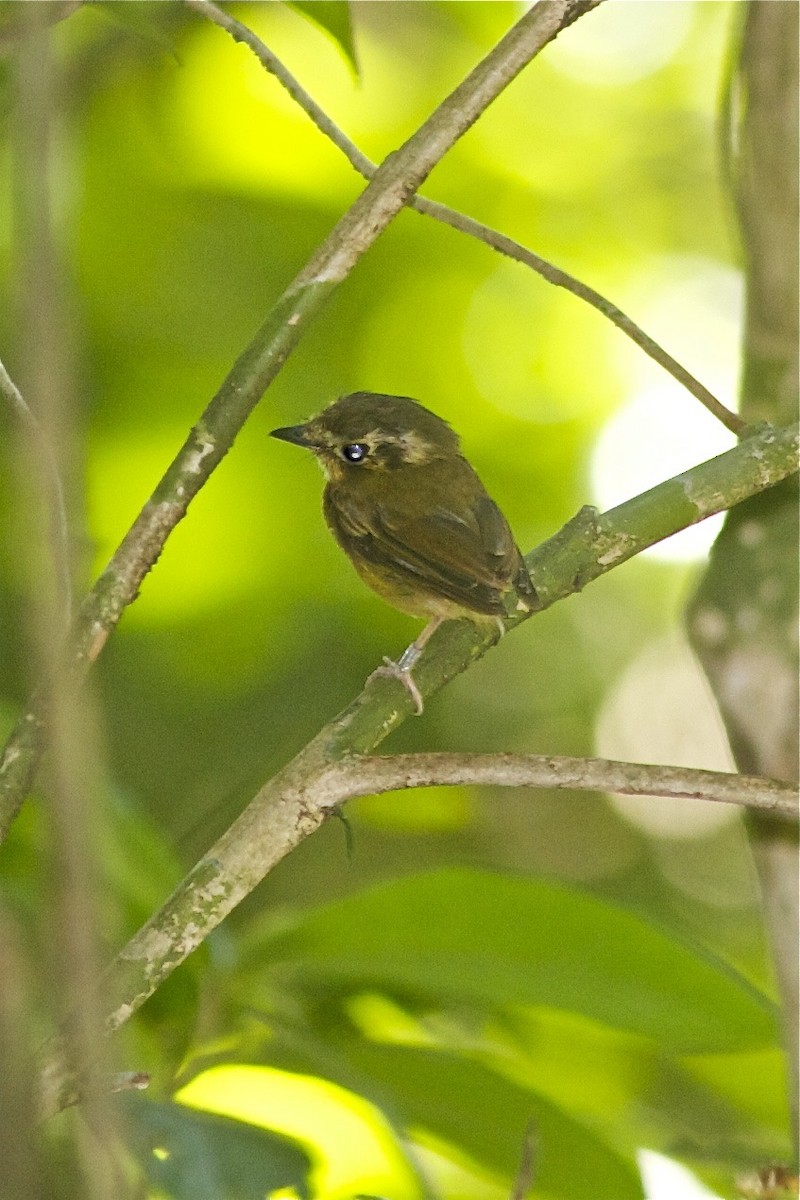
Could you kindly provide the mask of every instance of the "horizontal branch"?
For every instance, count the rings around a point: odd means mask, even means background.
[[[340,800],[330,786],[338,764],[369,753],[415,710],[407,689],[394,678],[376,675],[349,706],[323,728],[292,761],[262,787],[252,801],[185,878],[160,910],[140,929],[111,965],[104,982],[107,1003],[106,1028],[110,1033],[129,1019],[159,985],[288,853],[321,825]],[[797,470],[798,429],[766,430],[719,456],[602,515],[587,509],[527,558],[544,608],[573,593],[652,543],[779,482]],[[429,697],[486,652],[498,634],[466,620],[446,622],[431,638],[414,671],[422,696]],[[75,1092],[74,1078],[65,1067],[62,1047],[50,1046],[43,1087],[46,1111],[61,1108]],[[509,620],[510,629],[536,613]]]
[[[793,784],[770,779],[681,767],[644,764],[599,759],[525,754],[419,753],[390,756],[351,757],[334,763],[318,778],[318,801],[333,808],[353,798],[416,787],[467,785],[587,791],[668,798],[686,798],[731,804],[798,819],[798,788]]]
[[[596,309],[666,371],[730,431],[741,437],[751,431],[747,422],[720,402],[706,387],[616,305],[596,290],[504,234],[439,202],[415,194],[408,202],[409,207],[482,242],[507,257],[529,267],[551,284],[562,288]],[[344,155],[357,172],[370,180],[378,168],[325,112],[282,62],[251,29],[209,0],[184,0],[185,4],[224,30],[235,40],[247,46],[267,71],[273,75],[316,126]]]
[[[259,330],[233,366],[82,605],[74,633],[71,656],[65,667],[66,676],[76,684],[99,654],[126,607],[137,597],[143,580],[157,560],[170,533],[186,513],[188,506],[232,445],[243,424],[316,315],[369,247],[374,243],[444,155],[557,32],[601,0],[541,0],[528,11],[397,151],[386,158],[364,190],[282,295]],[[31,786],[45,741],[42,708],[33,701],[12,732],[0,760],[0,841],[5,834]]]

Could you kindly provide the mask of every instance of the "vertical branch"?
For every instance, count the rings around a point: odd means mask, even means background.
[[[48,725],[48,767],[43,785],[47,870],[41,873],[47,884],[43,904],[48,952],[40,966],[51,1019],[60,1022],[65,1010],[71,1013],[67,1053],[72,1062],[91,1062],[99,1041],[100,1015],[95,983],[99,966],[90,803],[93,766],[85,699],[71,696],[63,666],[65,581],[72,575],[65,543],[54,547],[50,532],[52,509],[46,500],[48,481],[40,447],[26,432],[18,437],[14,512],[25,533],[24,552],[26,628],[20,634],[29,642],[31,671],[38,682]],[[41,433],[41,444],[53,448],[61,477],[73,478],[74,410],[70,380],[64,277],[53,217],[54,116],[59,110],[59,78],[50,45],[50,16],[47,5],[25,5],[17,47],[14,115],[14,212],[15,258],[23,386]],[[83,1193],[89,1200],[110,1200],[119,1193],[107,1167],[114,1134],[106,1101],[88,1100],[85,1123],[78,1119],[72,1128]],[[102,1095],[88,1080],[87,1095]],[[99,1156],[93,1137],[104,1147]],[[27,1030],[17,1033],[23,1043]]]
[[[691,638],[712,684],[740,771],[797,780],[798,713],[796,632],[798,607],[797,547],[798,533],[797,488],[795,479],[730,511],[712,554],[710,566],[690,607]],[[798,400],[798,147],[798,5],[752,0],[746,19],[738,83],[741,111],[737,165],[739,210],[746,262],[746,314],[742,414],[748,421],[794,419]],[[751,842],[762,891],[765,920],[784,1008],[784,1027],[795,1132],[798,1125],[798,829],[778,826],[766,816],[750,817]]]
[[[41,1166],[35,1134],[38,1112],[34,1070],[35,1063],[28,1022],[31,1008],[30,961],[23,948],[24,942],[10,915],[0,907],[0,962],[2,966],[2,985],[0,989],[0,1061],[4,1065],[0,1074],[0,1167],[4,1197],[10,1200],[36,1200],[43,1195]]]
[[[48,496],[48,504],[50,516],[50,534],[54,567],[61,596],[65,629],[69,625],[72,614],[72,587],[70,563],[69,527],[65,493],[56,459],[45,435],[45,431],[0,361],[0,393],[18,422],[20,429],[25,430],[31,440],[32,448],[37,457],[37,477],[41,482],[43,494]]]

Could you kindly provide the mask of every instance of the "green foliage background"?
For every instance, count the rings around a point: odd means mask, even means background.
[[[323,1077],[371,1100],[384,1114],[399,1161],[416,1141],[433,1191],[452,1196],[507,1195],[531,1116],[540,1149],[535,1196],[620,1200],[642,1194],[634,1151],[646,1146],[690,1161],[728,1195],[734,1169],[788,1154],[782,1071],[771,1008],[773,993],[746,850],[738,825],[683,843],[650,840],[599,797],[435,790],[361,801],[348,808],[353,852],[336,820],[303,845],[146,1007],[119,1049],[125,1065],[154,1073],[153,1096],[164,1098],[200,1064],[245,1062]],[[626,396],[640,354],[596,314],[481,246],[412,213],[403,213],[339,290],[174,535],[94,672],[103,765],[96,834],[109,950],[133,932],[263,781],[357,692],[376,662],[410,642],[415,626],[364,590],[323,529],[315,464],[266,436],[272,427],[299,421],[342,392],[365,388],[414,395],[448,419],[527,550],[591,500],[590,457],[599,432]],[[85,585],[104,564],[204,405],[271,304],[362,185],[242,48],[177,5],[87,5],[53,30],[67,85],[57,144],[54,198],[74,341],[78,440],[71,491],[85,503],[86,531],[77,530]],[[722,183],[715,121],[739,22],[734,3],[625,4],[632,42],[624,54],[616,17],[601,8],[551,46],[434,171],[426,191],[517,238],[631,309],[648,289],[657,291],[667,260],[737,266],[736,223]],[[596,719],[610,688],[641,651],[676,627],[700,566],[639,559],[523,628],[404,726],[389,749],[450,748],[592,754]],[[343,4],[300,5],[339,38],[279,3],[236,7],[368,154],[379,161],[408,135],[518,15],[515,3],[353,3],[351,44]],[[305,1155],[267,1141],[230,1151],[219,1126],[190,1127],[191,1109],[130,1104],[134,1142],[162,1195],[250,1196],[306,1178]],[[9,726],[30,685],[24,543],[13,500],[7,412],[0,413],[0,719]],[[46,858],[35,800],[4,850],[3,894],[35,945],[47,942]],[[16,344],[8,63],[4,65],[0,180],[0,352],[14,375]],[[422,1195],[426,1185],[411,1159],[381,1184],[391,1196]],[[199,1174],[157,1166],[156,1144],[211,1165]],[[332,1196],[370,1189],[354,1165],[351,1182],[325,1185]],[[694,401],[674,392],[677,426]],[[703,873],[705,900],[681,876]],[[580,70],[569,43],[588,47]]]

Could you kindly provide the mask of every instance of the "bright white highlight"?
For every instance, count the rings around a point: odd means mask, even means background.
[[[637,1157],[644,1187],[646,1200],[722,1200],[719,1196],[708,1189],[684,1166],[654,1151],[644,1149],[639,1151]]]
[[[629,347],[620,347],[620,368],[630,376],[630,399],[611,417],[599,437],[592,457],[591,472],[593,500],[604,511],[687,469],[730,448],[736,439],[683,388],[642,356],[631,357]],[[644,282],[641,295],[625,298],[623,307],[664,347],[730,408],[738,392],[739,348],[743,307],[741,277],[731,269],[706,259],[677,257],[655,264]],[[704,557],[722,525],[722,516],[707,519],[644,552],[659,559],[690,560]]]
[[[645,4],[604,4],[593,16],[591,23],[578,23],[570,32],[570,38],[560,38],[548,48],[547,60],[549,65],[579,82],[611,87],[627,84],[645,78],[667,64],[680,48],[692,25],[692,5],[677,4],[672,0],[660,3],[651,1]]]

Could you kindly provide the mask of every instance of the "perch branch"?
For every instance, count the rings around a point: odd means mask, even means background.
[[[408,206],[482,242],[509,258],[528,266],[553,285],[563,288],[599,311],[684,387],[715,417],[729,430],[741,438],[751,429],[748,423],[725,406],[699,381],[616,305],[594,289],[507,236],[441,203],[416,195],[409,201]],[[209,0],[184,0],[185,4],[224,30],[235,40],[247,46],[270,74],[274,76],[316,126],[345,156],[357,172],[370,180],[378,168],[332,120],[279,59],[253,31]]]
[[[318,828],[343,797],[336,789],[335,764],[369,753],[414,710],[407,690],[393,678],[375,677],[343,712],[326,725],[291,762],[261,788],[252,801],[181,883],[164,905],[135,935],[108,970],[104,980],[107,1032],[112,1032],[129,1019],[161,983],[291,850]],[[798,429],[767,429],[719,456],[602,515],[587,509],[527,558],[544,608],[569,595],[653,543],[779,482],[797,469]],[[482,655],[496,638],[469,621],[448,621],[431,639],[414,672],[422,694],[428,697]],[[76,1093],[75,1077],[66,1066],[62,1046],[57,1041],[47,1048],[43,1082],[44,1111],[52,1112],[69,1103]]]
[[[282,295],[205,410],[80,608],[66,670],[75,685],[99,654],[126,607],[136,598],[143,580],[160,555],[169,534],[186,513],[189,504],[232,445],[239,430],[315,316],[368,249],[399,212],[441,158],[528,63],[561,29],[601,0],[542,0],[528,11],[395,153],[386,159],[361,194]],[[43,746],[44,722],[40,704],[33,702],[14,728],[0,760],[0,840],[6,833],[32,783]]]

